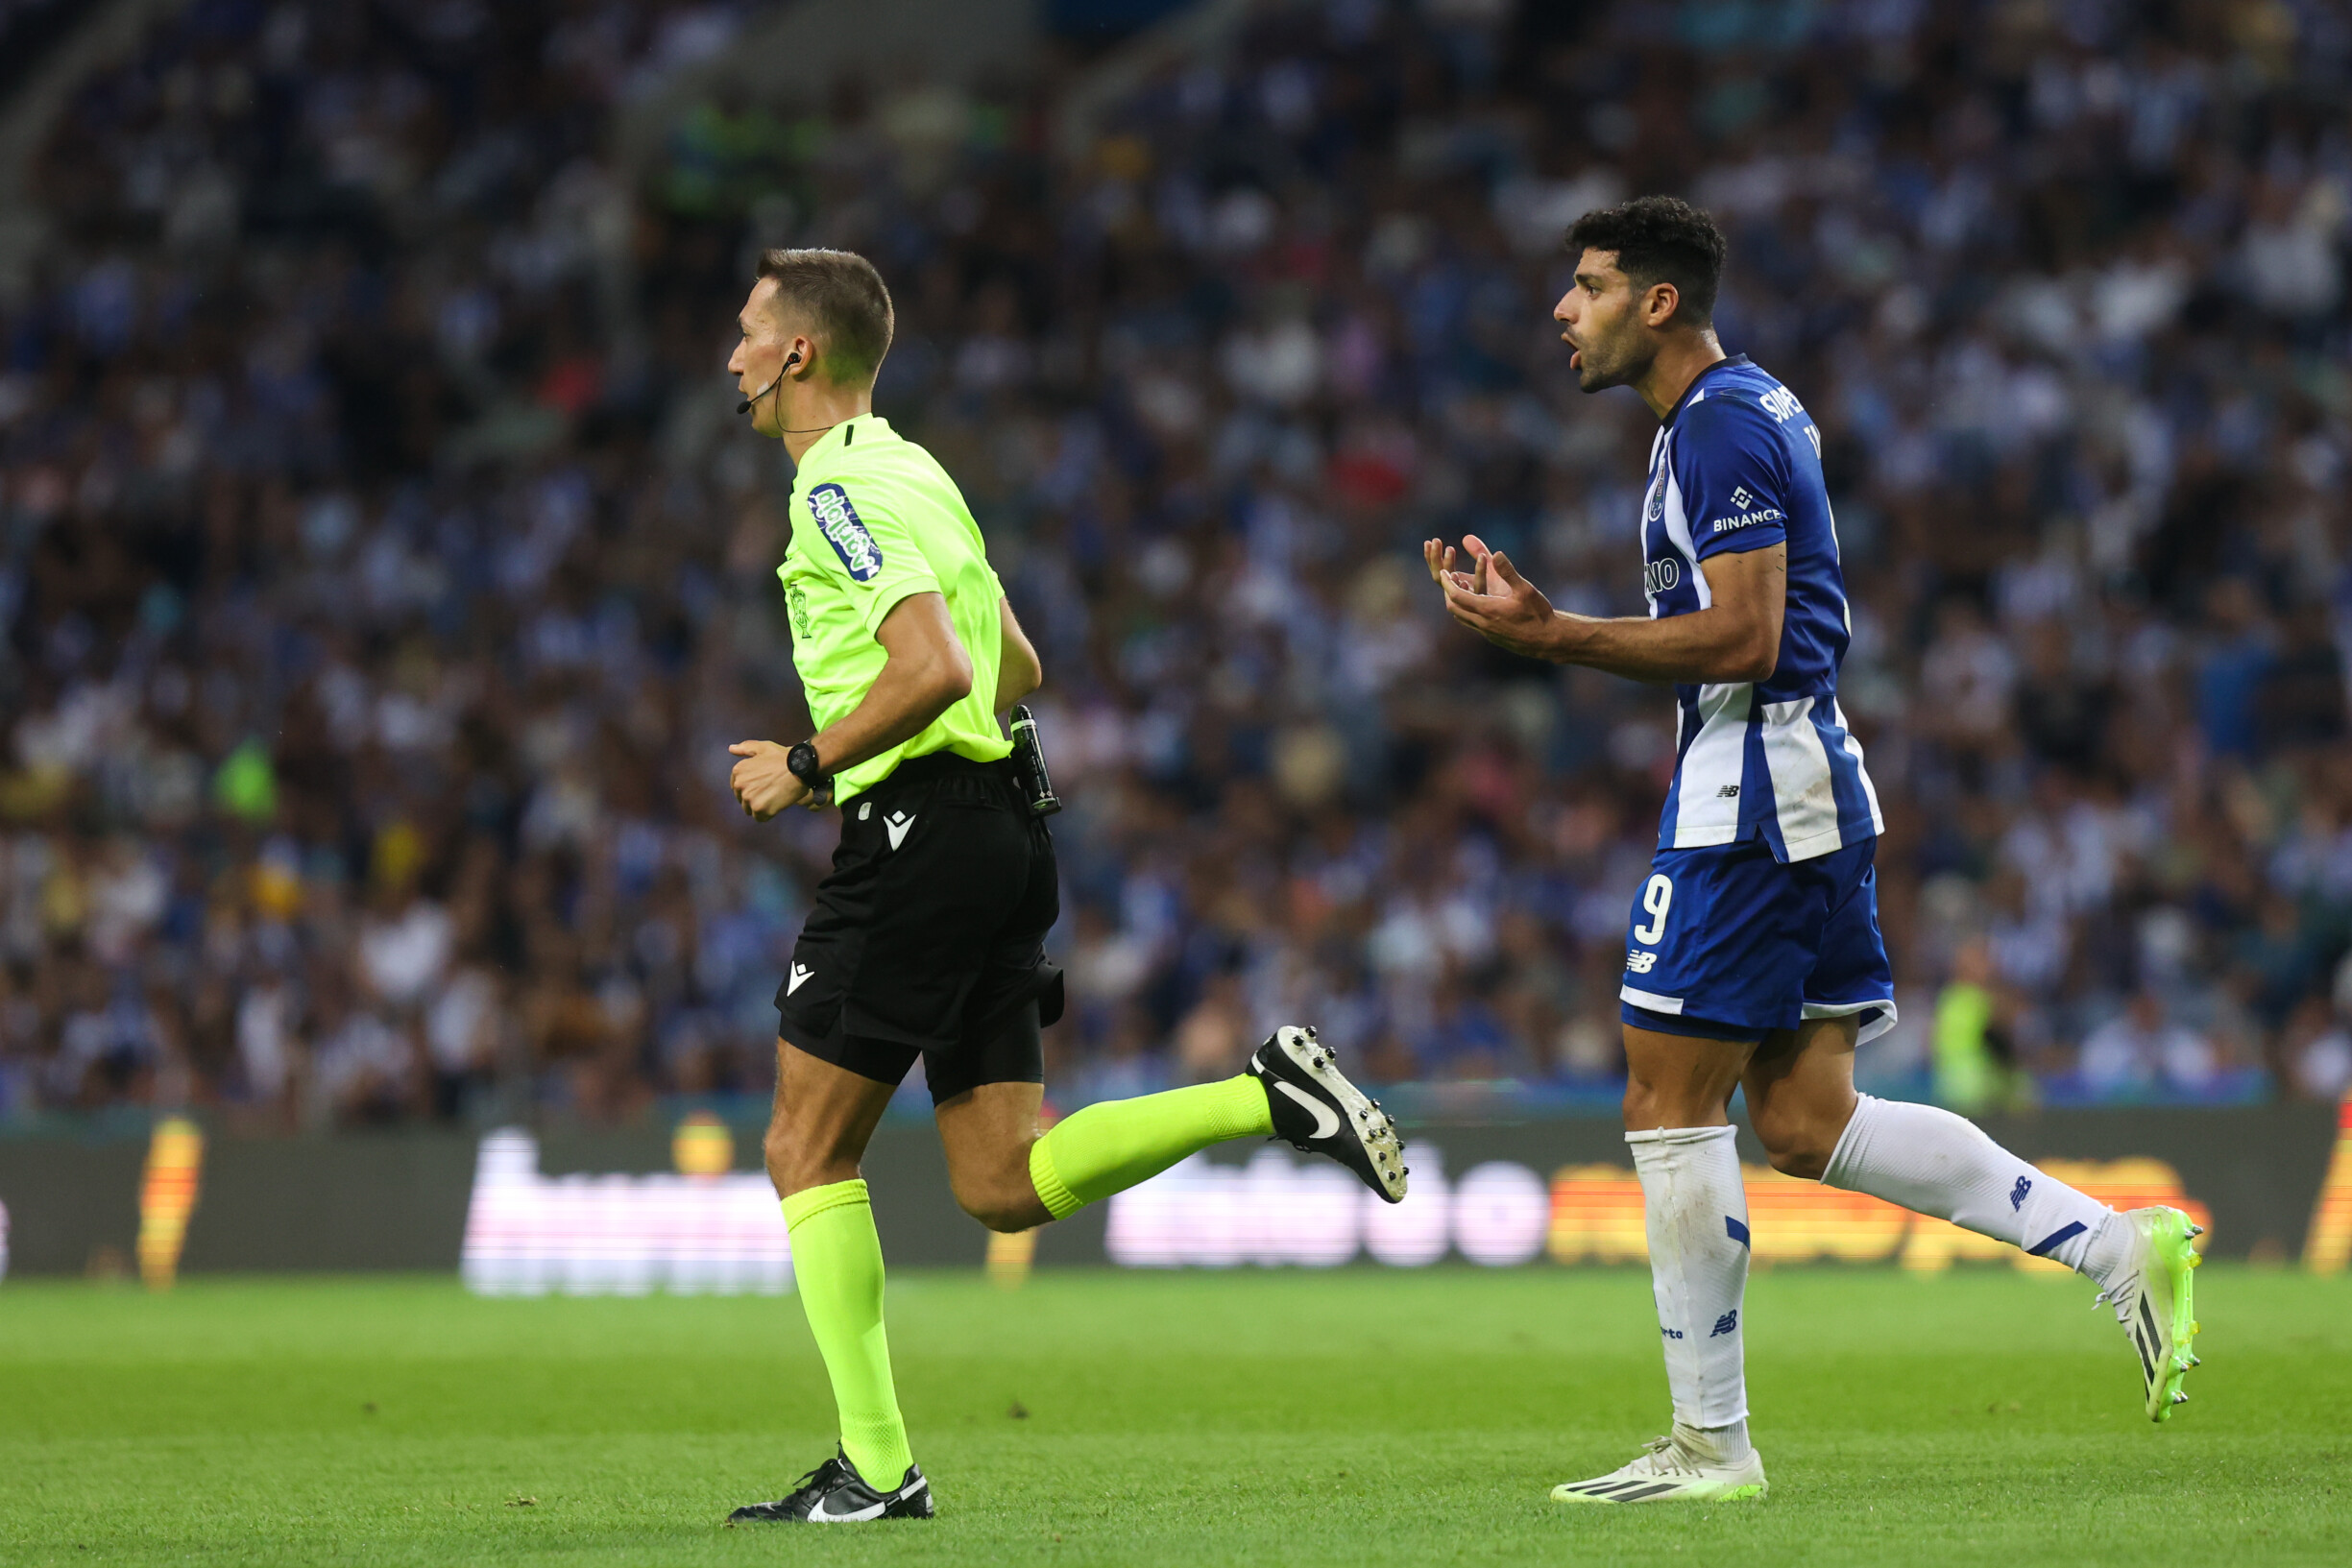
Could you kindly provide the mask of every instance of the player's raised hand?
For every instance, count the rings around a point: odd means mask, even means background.
[[[729,747],[730,754],[741,759],[733,767],[729,784],[745,813],[760,821],[766,821],[782,810],[809,800],[809,786],[788,768],[789,749],[773,741],[745,739]]]
[[[1470,573],[1452,569],[1453,551],[1445,549],[1443,567],[1437,567],[1437,554],[1425,544],[1425,553],[1453,617],[1495,644],[1529,658],[1547,658],[1557,617],[1545,595],[1520,576],[1503,552],[1491,550],[1474,535],[1465,537],[1463,548],[1474,564]]]
[[[1457,552],[1435,538],[1424,541],[1424,559],[1433,582],[1443,587],[1449,577],[1460,586],[1480,592],[1486,591],[1485,563],[1486,547],[1474,535],[1465,538],[1465,552],[1474,565],[1470,572],[1459,571]]]

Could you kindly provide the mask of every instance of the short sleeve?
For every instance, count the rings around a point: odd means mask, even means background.
[[[1786,443],[1768,414],[1739,397],[1715,397],[1685,407],[1675,445],[1674,471],[1695,555],[1701,562],[1715,554],[1751,551],[1786,542],[1789,489]]]
[[[867,632],[876,632],[892,608],[912,593],[942,591],[940,583],[908,525],[879,489],[862,488],[852,482],[826,481],[811,488],[804,501],[816,531],[828,545]]]

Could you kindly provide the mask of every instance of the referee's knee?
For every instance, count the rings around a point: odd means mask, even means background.
[[[1025,1203],[1015,1204],[970,1200],[960,1202],[965,1212],[990,1231],[1005,1234],[1016,1233],[1033,1228],[1041,1222],[1035,1212],[1036,1205],[1033,1197]]]
[[[1018,1180],[1009,1177],[982,1182],[951,1179],[951,1187],[960,1209],[990,1231],[1008,1234],[1029,1230],[1051,1219],[1024,1172]]]
[[[858,1174],[857,1162],[826,1158],[802,1140],[794,1138],[783,1129],[772,1125],[764,1136],[763,1152],[765,1169],[779,1196],[788,1196],[796,1192],[853,1178]]]

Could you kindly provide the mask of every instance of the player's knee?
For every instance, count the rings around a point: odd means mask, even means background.
[[[1659,1097],[1655,1088],[1636,1073],[1629,1073],[1625,1088],[1622,1106],[1624,1126],[1630,1131],[1643,1130],[1661,1124],[1657,1119]]]
[[[1708,1095],[1690,1082],[1678,1080],[1650,1081],[1636,1073],[1629,1073],[1623,1099],[1623,1122],[1627,1131],[1641,1131],[1662,1127],[1682,1127],[1707,1125],[1711,1120]]]
[[[1755,1117],[1753,1126],[1773,1169],[1782,1174],[1806,1180],[1821,1181],[1828,1167],[1835,1139],[1823,1136],[1819,1125],[1805,1118],[1763,1116]]]
[[[1818,1181],[1822,1179],[1829,1163],[1828,1153],[1809,1146],[1768,1150],[1768,1159],[1773,1169],[1781,1173],[1801,1179]]]

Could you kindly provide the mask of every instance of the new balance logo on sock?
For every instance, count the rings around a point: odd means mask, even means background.
[[[1735,1310],[1723,1314],[1716,1321],[1710,1334],[1709,1338],[1719,1337],[1731,1334],[1736,1331],[1738,1324],[1738,1315]]]
[[[2020,1175],[2008,1197],[2014,1211],[2022,1211],[2022,1206],[2031,1190],[2032,1184],[2029,1178]]]

